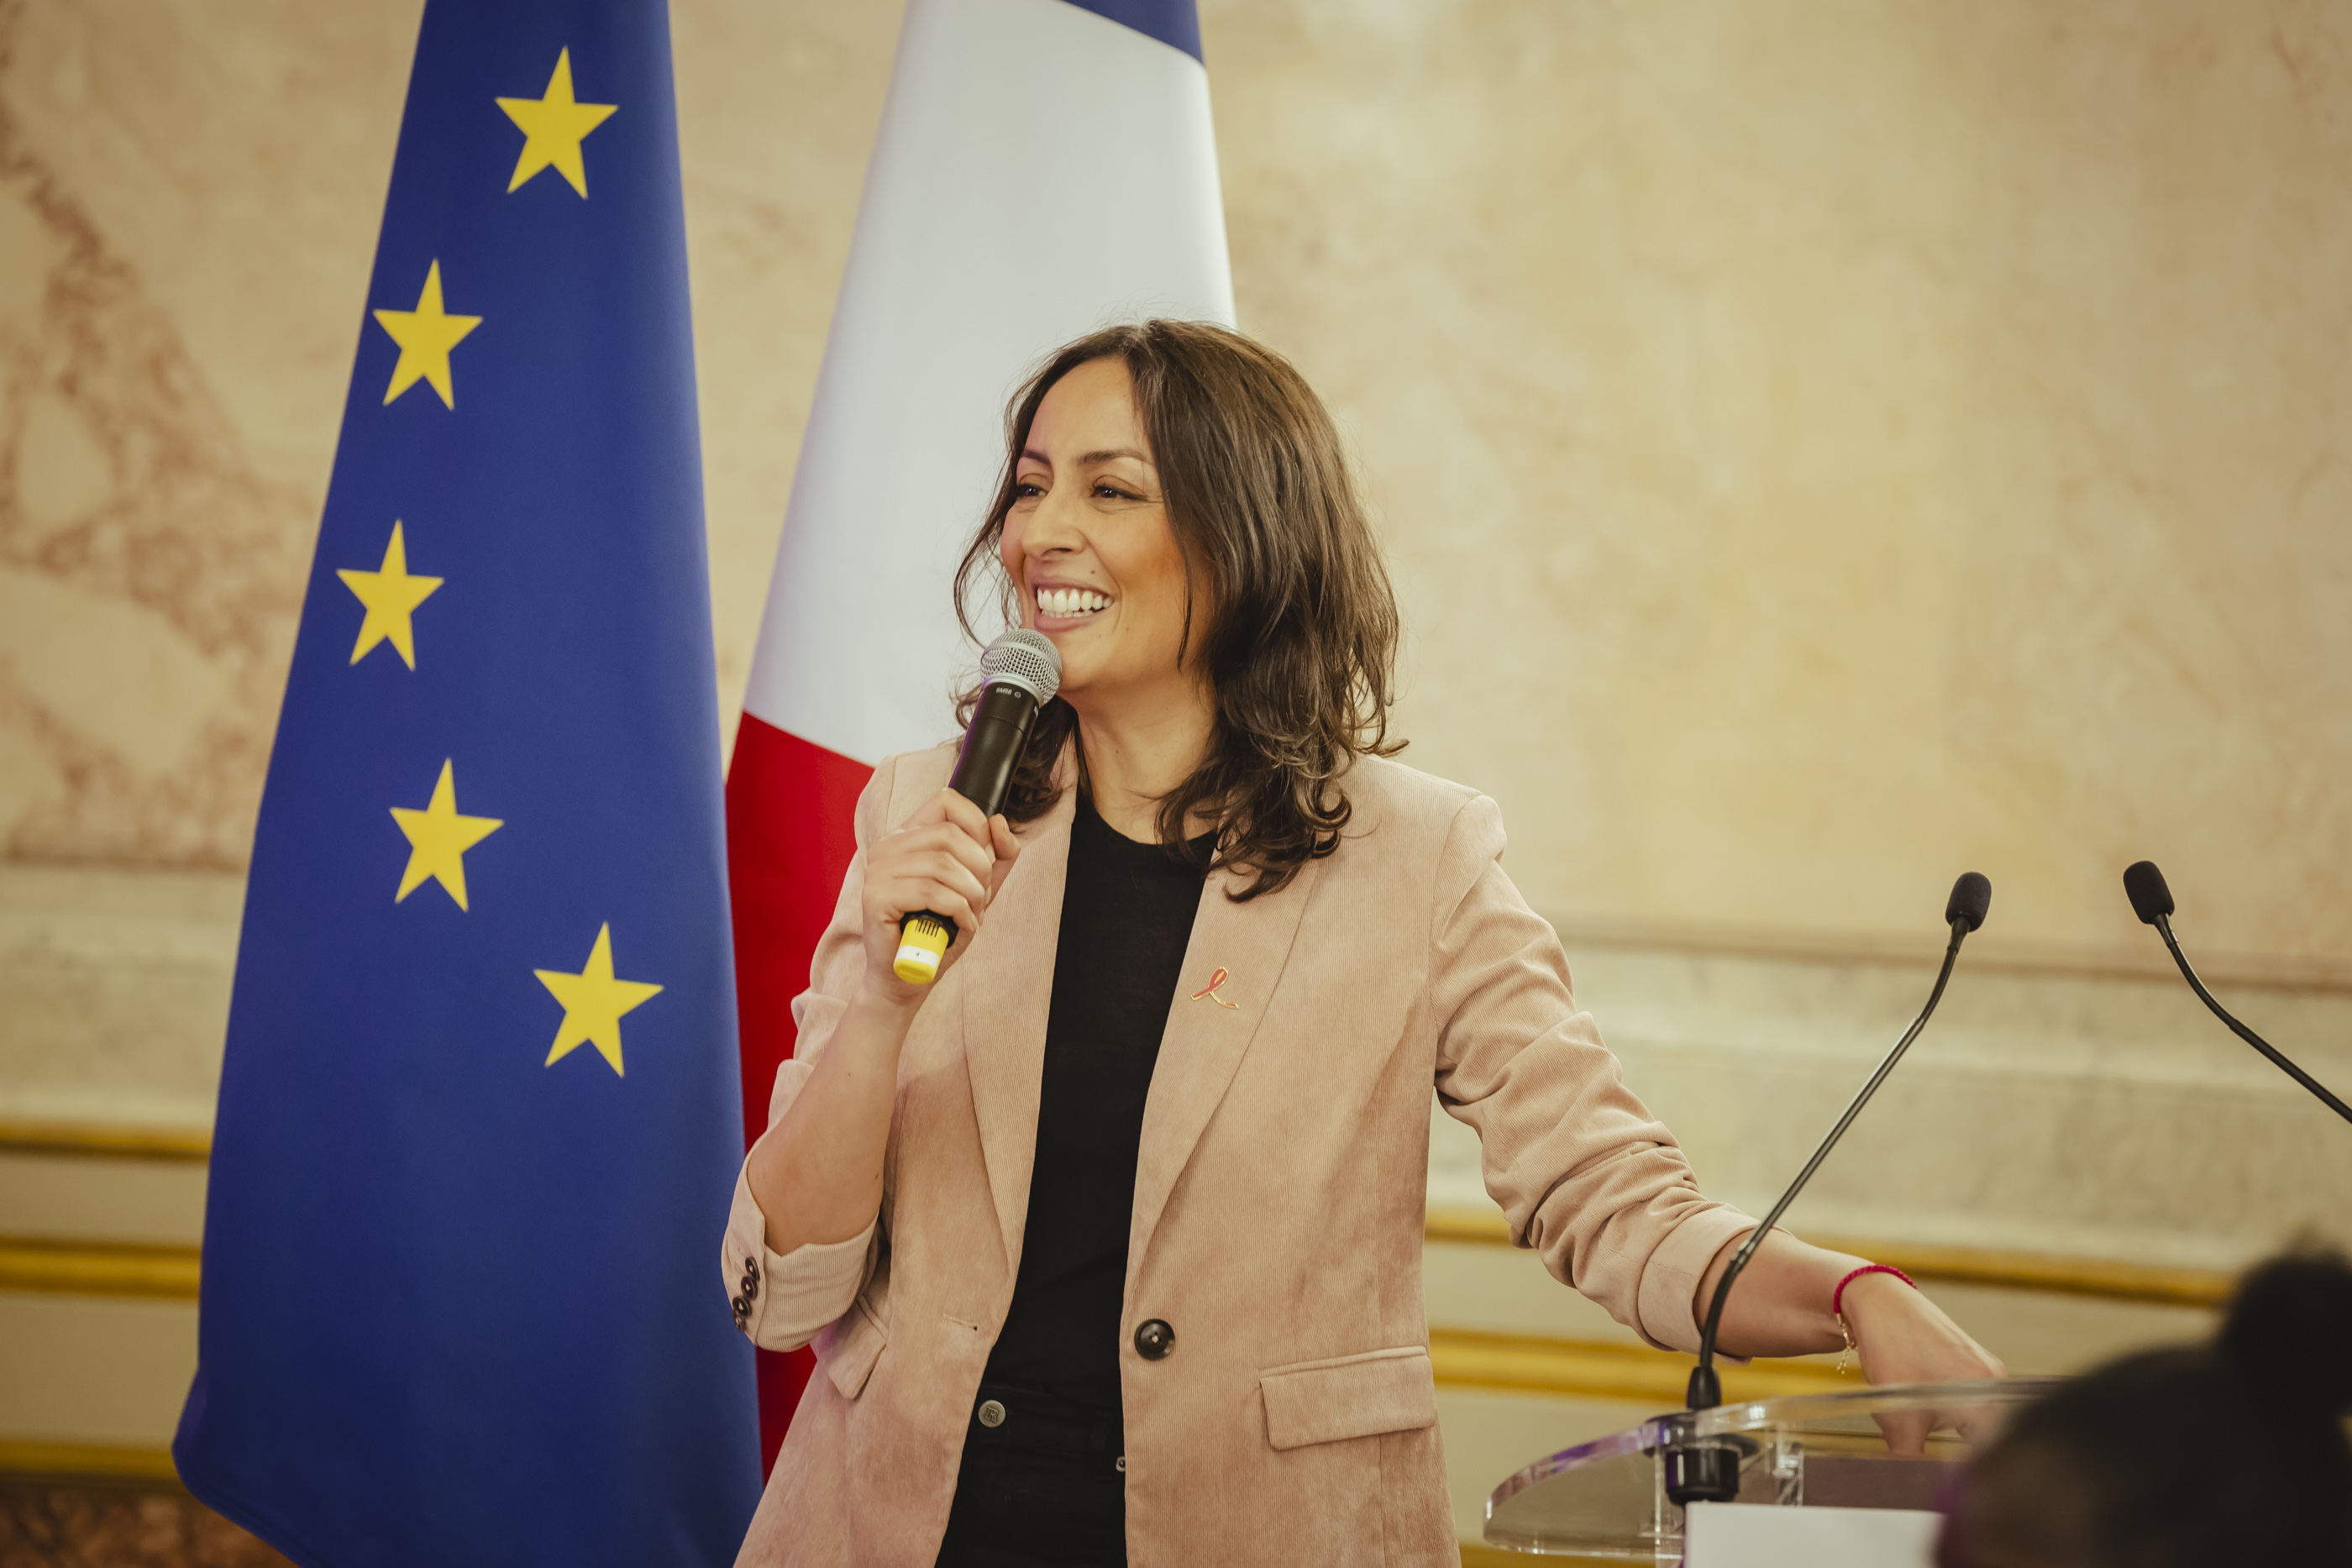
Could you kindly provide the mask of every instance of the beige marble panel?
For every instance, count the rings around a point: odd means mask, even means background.
[[[211,1126],[220,1071],[242,899],[242,878],[225,873],[0,864],[0,1122],[117,1124],[201,1133]]]
[[[188,1247],[201,1244],[208,1174],[206,1165],[194,1161],[93,1157],[85,1154],[38,1154],[0,1148],[0,1237]]]
[[[195,1302],[0,1292],[0,1439],[162,1448],[170,1443],[197,1363]]]
[[[0,9],[0,852],[13,856],[237,868],[244,862],[332,441],[355,312],[391,152],[384,131],[405,71],[399,9],[79,0]]]
[[[1513,865],[1540,907],[1688,926],[1730,922],[1929,934],[1951,875],[1971,864],[1994,877],[1998,929],[2017,937],[2095,944],[2141,941],[2115,881],[2132,858],[2162,860],[2209,946],[2341,959],[2352,952],[2352,545],[2340,460],[2352,302],[2338,286],[2352,237],[2352,16],[2316,4],[1223,4],[1204,7],[1244,322],[1297,356],[1351,429],[1381,503],[1413,635],[1404,722],[1420,762],[1496,792],[1514,827]]]
[[[2013,939],[2094,946],[2140,940],[2113,887],[2123,860],[2162,857],[2209,948],[2340,966],[2352,959],[2342,868],[2352,841],[2352,483],[2339,461],[2352,110],[2340,11],[2201,0],[1937,8],[1856,0],[1772,11],[1704,0],[1650,5],[1212,1],[1203,7],[1242,311],[1324,387],[1363,453],[1405,589],[1412,636],[1402,722],[1423,763],[1501,797],[1530,894],[1563,915],[1701,933],[1723,923],[1864,935],[1919,929],[1953,870],[1973,863],[1996,876],[1998,928]],[[27,0],[0,22],[0,565],[154,623],[103,644],[72,693],[0,648],[0,830],[9,854],[232,865],[240,862],[352,342],[415,19],[415,4],[318,9],[285,0]],[[733,711],[890,59],[897,8],[680,0],[675,18],[723,706]],[[187,732],[129,749],[159,646],[190,666]]]
[[[2352,1142],[2340,1120],[2211,1019],[2177,980],[2001,973],[1966,961],[1933,1020],[1790,1211],[1787,1224],[1801,1234],[2114,1259],[2155,1265],[2233,1271],[2309,1235],[2352,1248]],[[1926,999],[1932,968],[1571,946],[1579,997],[1622,1063],[1626,1082],[1682,1142],[1703,1189],[1758,1215],[1769,1207]],[[2352,1083],[2352,998],[2337,993],[2242,989],[2230,1001],[2325,1082]],[[1442,1114],[1433,1124],[1430,1197],[1435,1207],[1483,1205],[1477,1139]]]

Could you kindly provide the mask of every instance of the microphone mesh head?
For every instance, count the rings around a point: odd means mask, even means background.
[[[1041,706],[1054,698],[1061,683],[1062,670],[1058,651],[1049,638],[1033,630],[1019,628],[1003,632],[984,649],[979,661],[984,685],[1009,684],[1031,693]]]
[[[1945,917],[1948,925],[1955,920],[1965,919],[1970,933],[1979,929],[1989,911],[1991,891],[1990,881],[1981,873],[1971,872],[1963,874],[1956,881],[1948,905]]]
[[[2124,886],[2135,913],[2143,923],[2153,925],[2159,917],[2170,916],[2176,905],[2161,873],[2152,862],[2143,861],[2129,866],[2123,874]]]

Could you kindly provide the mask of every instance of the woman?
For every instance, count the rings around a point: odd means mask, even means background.
[[[999,818],[944,790],[953,747],[884,761],[858,806],[856,857],[796,1012],[801,1041],[740,1182],[722,1261],[744,1331],[770,1349],[815,1343],[819,1362],[741,1554],[745,1563],[1455,1563],[1420,1291],[1429,1093],[1482,1134],[1486,1181],[1521,1243],[1654,1344],[1695,1349],[1699,1302],[1753,1220],[1701,1197],[1670,1134],[1645,1113],[1571,996],[1560,947],[1499,868],[1504,832],[1490,800],[1394,763],[1384,729],[1398,622],[1387,581],[1325,409],[1285,361],[1222,328],[1158,321],[1100,331],[1058,352],[1014,401],[1003,481],[958,584],[1001,568],[1004,611],[1055,641],[1065,670]],[[1863,1261],[1772,1235],[1733,1294],[1721,1338],[1729,1354],[1786,1354],[1839,1347],[1832,1292]],[[1875,1380],[1985,1375],[1998,1365],[1906,1283],[1874,1272],[1845,1287],[1845,1319]],[[933,987],[911,988],[892,974],[900,916],[921,908],[952,916],[961,934]]]

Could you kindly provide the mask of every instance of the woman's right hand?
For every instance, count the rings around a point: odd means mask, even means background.
[[[957,937],[940,963],[940,975],[958,961],[982,926],[989,904],[1018,855],[1020,846],[1003,815],[985,819],[976,805],[952,789],[944,789],[868,851],[863,895],[866,987],[869,995],[911,1009],[933,988],[899,979],[893,967],[901,940],[899,923],[908,914],[926,910],[953,920]]]

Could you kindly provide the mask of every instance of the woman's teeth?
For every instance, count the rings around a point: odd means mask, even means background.
[[[1106,608],[1109,602],[1109,596],[1090,591],[1073,589],[1041,589],[1035,591],[1040,613],[1059,618],[1074,618],[1089,614]]]

